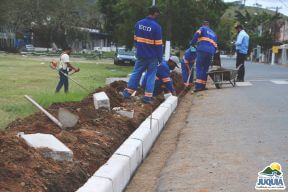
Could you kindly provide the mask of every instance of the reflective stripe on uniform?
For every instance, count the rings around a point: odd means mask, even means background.
[[[162,45],[163,43],[163,41],[161,40],[153,40],[145,38],[139,37],[138,38],[135,34],[134,36],[134,40],[139,43],[143,43],[153,45]]]
[[[198,42],[203,41],[207,41],[213,44],[216,49],[218,47],[216,42],[213,40],[207,37],[200,37],[198,41]]]
[[[162,45],[163,43],[163,41],[161,40],[155,40],[155,45]]]
[[[168,76],[167,78],[163,78],[162,80],[164,83],[169,82],[170,82],[170,78]]]
[[[205,86],[206,82],[205,80],[197,79],[196,79],[196,83],[203,84],[204,84]]]
[[[148,92],[145,92],[145,96],[148,97],[152,97],[153,94]]]

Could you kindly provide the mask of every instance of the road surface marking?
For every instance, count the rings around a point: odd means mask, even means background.
[[[236,85],[239,86],[252,86],[252,83],[248,82],[236,82]]]
[[[272,83],[280,85],[288,84],[288,81],[284,80],[271,80]]]

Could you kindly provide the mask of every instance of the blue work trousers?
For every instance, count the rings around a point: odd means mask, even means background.
[[[166,87],[166,85],[161,81],[163,80],[156,80],[155,83],[154,87],[153,96],[157,96],[163,93],[163,92],[167,92],[169,91]],[[147,79],[145,78],[148,76],[145,76],[141,84],[141,86],[144,90],[145,88],[147,83]]]
[[[213,56],[213,54],[207,52],[201,51],[197,51],[196,68],[196,77],[195,90],[201,90],[205,89],[207,81],[208,74],[207,74],[209,67],[211,64]]]
[[[156,73],[157,71],[158,59],[156,58],[138,58],[135,65],[131,76],[129,80],[127,88],[124,91],[124,97],[128,97],[136,90],[137,90],[142,74],[145,71],[147,71],[147,82],[145,88],[145,94],[143,99],[146,101],[150,101],[152,98],[154,89]]]
[[[184,63],[184,61],[181,62],[182,75],[182,79],[186,87],[187,86],[188,86],[192,84],[193,82],[193,77],[194,71],[193,67],[194,69],[194,64],[190,63],[189,63],[187,68],[187,64]],[[191,73],[190,78],[189,78],[190,71]],[[188,77],[189,79],[189,80],[187,83]]]
[[[58,93],[64,84],[64,92],[66,93],[68,92],[68,88],[69,84],[68,81],[68,77],[63,74],[69,75],[68,74],[68,70],[60,69],[59,70],[59,78],[60,76],[59,82],[56,88],[56,91],[54,92]]]

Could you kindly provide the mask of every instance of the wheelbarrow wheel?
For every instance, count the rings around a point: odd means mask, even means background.
[[[215,85],[217,89],[221,89],[222,87],[222,85],[217,83],[216,85],[215,83]]]
[[[221,75],[219,74],[217,74],[213,77],[215,78],[214,81],[215,85],[217,89],[221,89],[222,88],[221,79]]]

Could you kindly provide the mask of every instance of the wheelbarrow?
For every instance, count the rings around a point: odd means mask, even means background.
[[[236,81],[238,74],[238,72],[239,68],[243,65],[241,65],[236,68],[238,69],[228,69],[220,67],[220,68],[209,71],[208,74],[213,81],[217,89],[221,89],[223,84],[231,84],[234,88],[236,85]]]

